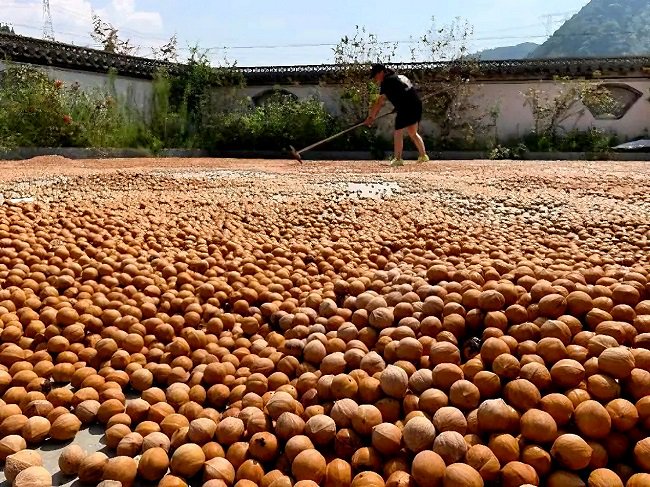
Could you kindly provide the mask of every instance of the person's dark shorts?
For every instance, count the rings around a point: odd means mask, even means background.
[[[423,108],[421,100],[417,99],[410,102],[406,105],[398,109],[395,121],[395,130],[400,130],[420,122],[422,117]]]

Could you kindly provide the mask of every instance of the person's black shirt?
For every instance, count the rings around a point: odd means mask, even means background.
[[[380,88],[380,94],[385,95],[397,110],[399,110],[411,104],[419,99],[416,91],[411,81],[406,76],[395,74],[391,74],[386,76],[385,77]]]

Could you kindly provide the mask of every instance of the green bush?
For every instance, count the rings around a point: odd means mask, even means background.
[[[492,160],[518,160],[523,159],[528,149],[523,143],[521,143],[511,147],[506,146],[498,145],[490,151],[488,157]]]
[[[338,128],[335,120],[325,109],[322,103],[314,99],[296,100],[277,94],[268,99],[263,105],[258,107],[242,106],[239,110],[226,113],[218,113],[212,116],[208,124],[206,138],[206,148],[220,150],[234,150],[238,149],[255,150],[287,150],[289,146],[302,147],[327,137],[335,132]]]
[[[554,150],[554,142],[551,136],[544,134],[539,134],[533,131],[523,137],[523,142],[528,149],[532,152],[549,152]]]
[[[74,121],[66,106],[64,92],[62,83],[50,80],[44,73],[31,68],[9,65],[0,77],[0,146],[7,147],[33,146],[57,147],[74,145],[75,140],[79,133],[79,127]]]
[[[612,147],[618,145],[618,138],[612,134],[596,128],[590,128],[589,130],[583,131],[574,130],[570,132],[564,137],[559,140],[558,145],[558,150],[565,152],[586,152],[605,153],[610,151]]]
[[[523,138],[523,142],[530,152],[549,152],[553,151],[562,152],[581,152],[604,153],[609,152],[612,146],[618,145],[618,139],[615,135],[593,127],[585,131],[573,130],[561,136],[553,136],[546,134],[539,134],[532,132]]]
[[[152,137],[140,114],[129,109],[127,104],[120,101],[113,94],[100,91],[85,92],[76,85],[66,86],[63,82],[49,79],[45,73],[34,68],[10,64],[2,74],[0,85],[0,146],[9,147],[151,147]]]
[[[206,51],[202,51],[197,47],[193,47],[183,69],[173,76],[163,70],[155,76],[153,86],[153,106],[151,120],[151,129],[156,139],[165,147],[202,148],[210,147],[213,143],[215,120],[220,117],[225,118],[234,111],[230,105],[238,103],[235,96],[217,96],[214,89],[228,87],[235,88],[244,86],[244,79],[241,73],[227,67],[216,68],[211,65]]]
[[[121,147],[125,148],[138,147],[151,147],[154,139],[141,114],[128,108],[127,104],[117,100],[115,96],[99,91],[88,93],[73,86],[66,93],[66,107],[72,118],[77,129],[73,145],[79,147],[97,147],[102,148]]]
[[[187,147],[193,145],[190,141],[191,137],[189,129],[187,104],[183,103],[177,104],[172,99],[172,81],[165,72],[160,72],[154,77],[150,128],[154,138],[161,146],[171,148]]]
[[[331,115],[318,99],[299,100],[277,93],[260,106],[253,107],[250,99],[241,100],[234,92],[212,90],[214,86],[241,86],[241,79],[229,77],[226,70],[218,70],[211,75],[205,58],[198,56],[182,74],[174,77],[161,72],[155,79],[150,117],[146,117],[130,107],[128,97],[121,98],[117,96],[112,75],[107,89],[88,92],[80,89],[78,85],[66,86],[62,82],[49,79],[43,71],[10,63],[0,77],[0,147],[76,147],[119,148],[146,147],[156,152],[163,148],[201,148],[211,150],[287,150],[290,144],[299,149],[337,133],[355,121],[345,116],[338,118]],[[523,157],[525,151],[539,152],[558,151],[605,153],[618,142],[616,137],[600,129],[592,128],[585,131],[571,131],[562,135],[554,135],[548,132],[527,134],[524,138],[489,147],[472,132],[464,138],[425,138],[428,150],[491,150],[490,157],[496,159],[515,159]],[[370,151],[376,158],[382,158],[393,146],[392,140],[379,136],[375,129],[358,128],[320,146],[316,150],[351,150]]]

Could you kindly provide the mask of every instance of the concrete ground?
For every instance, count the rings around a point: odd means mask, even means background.
[[[104,431],[100,426],[94,426],[80,431],[74,441],[64,443],[47,441],[39,447],[35,448],[42,456],[45,468],[53,475],[53,486],[70,486],[77,487],[82,485],[77,479],[68,477],[61,473],[58,466],[58,459],[62,450],[67,446],[73,443],[80,445],[83,449],[89,453],[101,451],[109,455],[111,454],[110,450],[106,448],[103,442]],[[5,479],[4,472],[0,472],[0,487],[11,487],[11,484]]]

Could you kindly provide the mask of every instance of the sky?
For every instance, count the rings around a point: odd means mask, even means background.
[[[581,9],[590,0],[411,0],[403,3],[392,0],[279,0],[273,1],[253,0],[50,0],[55,40],[84,46],[99,47],[90,36],[93,12],[118,28],[122,38],[126,38],[139,47],[138,56],[151,57],[153,48],[163,45],[174,35],[178,36],[180,56],[186,58],[190,46],[198,45],[208,51],[215,65],[225,59],[243,66],[314,64],[334,62],[333,48],[344,35],[353,36],[356,26],[364,27],[381,41],[400,41],[397,60],[410,61],[410,40],[424,35],[433,26],[445,27],[458,18],[470,25],[473,31],[467,42],[470,52],[486,48],[530,42],[542,43],[548,34],[558,28],[564,20]],[[41,0],[0,0],[0,23],[11,24],[17,33],[40,38],[43,30],[43,10]]]

